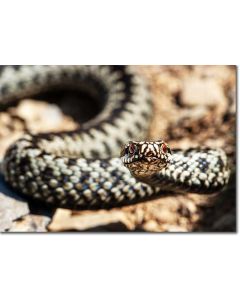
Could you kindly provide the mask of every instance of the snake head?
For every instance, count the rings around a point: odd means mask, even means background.
[[[130,171],[132,173],[136,176],[148,176],[160,171],[164,168],[170,163],[171,155],[171,151],[168,145],[164,141],[161,140],[153,142],[149,141],[144,141],[139,142],[135,141],[130,141],[126,144],[124,146],[121,152],[120,156],[123,163]]]

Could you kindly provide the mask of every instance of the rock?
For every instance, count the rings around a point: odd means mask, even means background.
[[[0,161],[0,232],[4,231],[10,228],[12,224],[13,221],[29,213],[29,206],[27,202],[25,201],[9,188],[5,182],[2,175],[1,174],[1,158]]]
[[[227,102],[222,88],[217,81],[211,78],[202,78],[192,77],[188,76],[183,82],[183,87],[181,95],[181,101],[183,105],[188,107],[201,106],[213,107],[224,103],[226,108]]]
[[[196,213],[197,209],[195,204],[191,201],[187,201],[187,199],[184,204],[185,204],[190,213],[192,214]]]
[[[29,210],[28,203],[5,195],[6,194],[0,193],[0,232],[6,231],[8,229],[12,226],[13,221],[29,213]],[[1,191],[1,186],[0,189]]]
[[[216,80],[220,84],[224,87],[231,85],[235,85],[236,83],[236,66],[216,65],[217,66],[212,65],[206,66],[196,65],[198,66],[194,66],[193,74],[197,77],[207,78],[211,78]]]
[[[51,218],[46,216],[32,215],[28,215],[18,220],[13,222],[12,225],[8,231],[9,232],[45,232],[47,231],[47,227],[51,220]]]
[[[103,210],[97,211],[92,211],[78,212],[65,209],[57,209],[52,221],[48,227],[49,230],[54,232],[61,231],[127,231],[133,229],[133,224],[126,216],[122,211],[118,210],[113,210],[107,211]]]
[[[58,131],[64,128],[67,130],[76,129],[76,124],[63,114],[58,106],[41,101],[35,101],[30,99],[26,99],[21,101],[17,107],[11,109],[11,113],[18,116],[26,122],[28,130],[32,132],[37,132]]]
[[[157,222],[153,220],[150,220],[146,222],[143,225],[143,229],[146,231],[154,232],[158,232],[159,231],[159,227]]]
[[[175,223],[177,220],[177,214],[174,212],[168,209],[164,208],[160,209],[155,211],[157,212],[154,213],[154,217],[158,220],[159,223],[170,223],[168,224]]]
[[[136,224],[141,225],[143,223],[145,214],[143,209],[141,207],[137,206],[135,210],[135,216],[134,214]]]

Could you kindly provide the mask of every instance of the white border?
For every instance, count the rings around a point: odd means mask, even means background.
[[[239,278],[235,274],[240,271],[239,258],[239,236],[235,234],[141,234],[133,235],[113,234],[109,235],[95,234],[71,234],[49,235],[0,235],[0,291],[1,299],[59,299],[186,299],[239,299]],[[9,0],[0,4],[1,17],[0,22],[0,64],[236,64],[239,60],[239,19],[237,1],[171,1],[150,0],[146,1],[103,1],[60,1],[17,1]]]
[[[72,0],[64,1],[60,0],[42,1],[21,0],[23,1],[9,0],[1,4],[0,32],[1,31],[0,63],[24,64],[158,64],[235,64],[239,56],[239,47],[237,43],[239,33],[237,29],[239,21],[237,1],[215,1],[203,0],[199,1],[185,0],[178,1],[174,0],[163,1],[159,0],[150,0],[146,1],[140,0],[124,0],[120,1],[104,0],[99,1],[93,0],[84,1],[80,0]]]
[[[239,289],[239,279],[235,272],[239,271],[239,243],[234,235],[179,234],[179,235],[150,234],[128,235],[114,234],[110,235],[94,234],[75,234],[55,235],[15,235],[14,237],[4,236],[1,247],[1,256],[5,258],[1,265],[1,291],[2,299],[32,299],[36,300],[49,299],[162,299],[238,299]]]

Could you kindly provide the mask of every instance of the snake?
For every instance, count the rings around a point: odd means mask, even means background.
[[[19,66],[0,66],[0,111],[6,106],[11,105],[24,98],[29,98],[50,90],[76,90],[88,95],[100,109],[97,115],[83,123],[80,128],[73,131],[50,132],[34,134],[27,132],[7,149],[2,162],[2,173],[7,184],[13,189],[33,201],[50,206],[74,209],[105,209],[134,204],[156,198],[165,192],[210,194],[221,191],[228,183],[230,172],[226,155],[223,149],[202,147],[185,149],[170,149],[169,145],[161,139],[154,141],[146,139],[153,114],[153,98],[147,82],[136,70],[133,66],[112,66],[52,65],[48,66],[30,65]]]

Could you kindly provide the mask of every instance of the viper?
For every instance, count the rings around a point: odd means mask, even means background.
[[[99,112],[95,117],[83,124],[79,130],[55,133],[26,134],[10,146],[6,152],[2,164],[2,172],[7,183],[15,190],[33,200],[53,206],[75,209],[92,209],[109,208],[132,204],[148,200],[158,196],[164,191],[183,193],[188,192],[208,194],[220,191],[228,183],[230,172],[225,152],[221,149],[199,148],[183,150],[170,149],[169,145],[161,139],[149,142],[146,138],[153,112],[151,95],[143,78],[139,76],[133,67],[127,66],[1,66],[0,71],[0,106],[8,105],[24,98],[28,98],[47,91],[67,89],[76,90],[86,94],[99,105]]]

